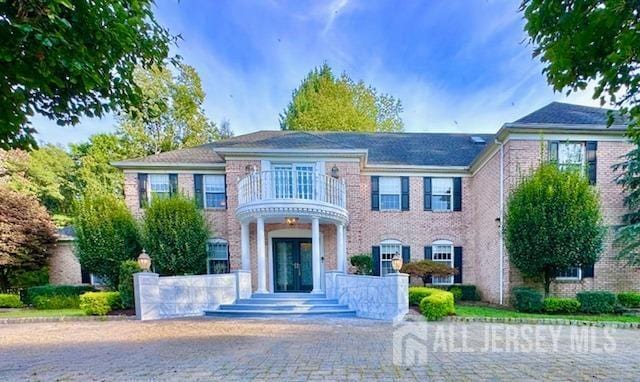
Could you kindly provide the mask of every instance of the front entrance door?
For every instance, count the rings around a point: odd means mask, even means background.
[[[310,292],[313,288],[312,261],[312,250],[311,239],[273,238],[273,251],[275,283],[275,292]]]

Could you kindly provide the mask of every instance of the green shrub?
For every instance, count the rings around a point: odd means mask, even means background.
[[[454,302],[457,302],[462,300],[462,288],[461,290],[460,286],[451,286],[453,287],[449,288],[449,292],[451,292],[454,298]]]
[[[627,308],[640,308],[640,293],[636,292],[622,292],[617,295],[618,300],[621,305]]]
[[[550,297],[544,299],[544,306],[543,308],[545,312],[550,313],[568,313],[570,314],[575,313],[580,309],[580,304],[577,299],[573,298],[560,298]]]
[[[12,288],[27,288],[35,286],[45,285],[49,283],[49,270],[46,266],[36,270],[30,270],[20,269],[15,271],[10,274],[9,278],[9,282]]]
[[[363,275],[370,275],[372,272],[372,258],[371,254],[367,253],[355,255],[350,258],[350,264],[356,268],[356,274]]]
[[[17,308],[22,307],[22,303],[19,296],[15,294],[0,294],[0,308]]]
[[[127,260],[121,264],[120,269],[118,292],[120,293],[120,297],[123,308],[134,308],[134,291],[133,274],[141,271],[141,270],[137,262],[132,260]]]
[[[145,247],[152,259],[156,272],[163,275],[203,274],[206,270],[206,246],[210,233],[202,211],[198,209],[194,201],[181,195],[176,195],[169,198],[156,198],[146,210],[144,215],[143,232]]]
[[[434,288],[420,287],[409,287],[409,306],[418,306],[424,297],[426,297],[431,294]]]
[[[438,289],[424,288],[427,289],[431,289],[430,294],[422,299],[419,306],[422,314],[430,321],[434,321],[439,320],[448,315],[455,314],[454,298],[452,292],[443,291]]]
[[[480,300],[480,296],[475,285],[466,285],[462,284],[464,285],[457,285],[455,286],[460,288],[462,292],[461,300],[464,301],[476,301]]]
[[[33,306],[37,309],[41,309],[45,310],[50,309],[77,309],[79,306],[79,297],[76,295],[71,295],[67,296],[63,295],[53,295],[49,296],[45,295],[41,295],[33,298]]]
[[[141,250],[138,226],[133,216],[122,200],[112,195],[94,195],[85,197],[77,206],[76,232],[77,236],[76,245],[76,252],[82,266],[86,271],[102,278],[109,288],[117,288],[120,269],[120,265],[123,261],[135,259]]]
[[[616,305],[616,296],[614,293],[603,291],[586,291],[577,293],[576,297],[580,303],[582,312],[595,314],[610,313],[614,312]]]
[[[55,296],[77,296],[88,291],[92,291],[95,289],[91,286],[85,285],[50,285],[37,286],[33,287],[27,289],[26,298],[26,303],[33,304],[35,299],[40,296],[44,296],[48,297]]]
[[[120,295],[118,292],[88,292],[80,295],[80,307],[87,315],[105,315],[115,309],[121,308]]]
[[[520,287],[512,289],[512,304],[515,308],[517,310],[521,312],[538,312],[542,311],[543,307],[543,294],[537,290],[530,288]]]

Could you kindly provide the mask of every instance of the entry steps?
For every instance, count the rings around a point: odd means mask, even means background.
[[[341,304],[335,299],[327,299],[325,294],[295,293],[253,293],[250,299],[240,299],[232,304],[221,304],[217,310],[209,310],[204,312],[206,316],[225,317],[245,317],[278,316],[317,315],[355,316],[355,310],[350,309],[347,305]]]

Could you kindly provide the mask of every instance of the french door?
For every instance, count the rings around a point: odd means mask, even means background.
[[[274,164],[272,168],[273,172],[275,198],[280,199],[288,199],[292,198],[301,199],[314,199],[314,164],[308,164],[300,163],[298,164]]]
[[[310,292],[313,288],[312,259],[312,250],[311,239],[305,238],[306,239],[274,238],[273,243],[274,287],[274,292]]]

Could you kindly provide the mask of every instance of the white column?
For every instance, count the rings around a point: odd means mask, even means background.
[[[265,246],[264,221],[263,217],[257,217],[257,240],[256,244],[257,250],[257,258],[258,280],[258,287],[256,293],[268,293],[266,286],[266,269]]]
[[[337,261],[337,270],[341,272],[345,272],[346,268],[345,267],[345,258],[344,237],[345,239],[344,230],[344,224],[336,224],[336,239]]]
[[[244,221],[241,225],[241,252],[242,270],[247,271],[251,271],[250,256],[250,238],[249,223]]]
[[[320,242],[319,219],[315,217],[312,220],[312,261],[313,289],[311,293],[322,293],[321,286],[321,275]]]

